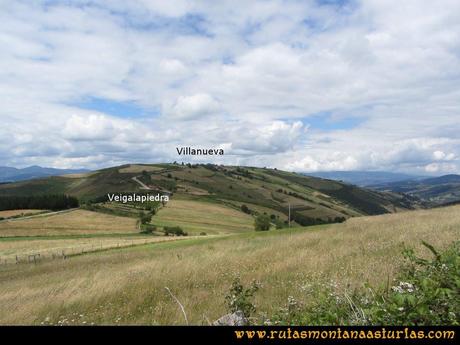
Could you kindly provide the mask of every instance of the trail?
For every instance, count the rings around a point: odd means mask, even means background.
[[[0,222],[12,222],[21,220],[34,218],[51,216],[54,215],[69,212],[70,212],[80,209],[78,208],[71,208],[73,209],[69,209],[58,211],[43,213],[40,214],[23,217],[14,218],[8,219],[0,220]]]
[[[151,188],[149,187],[141,181],[136,177],[132,177],[132,181],[133,180],[139,184],[141,189],[151,190]]]

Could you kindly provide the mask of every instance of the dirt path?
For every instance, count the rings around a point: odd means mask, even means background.
[[[33,218],[44,217],[50,216],[63,213],[75,211],[76,210],[80,208],[71,208],[73,209],[68,209],[60,211],[49,212],[45,213],[40,213],[40,214],[23,217],[14,218],[1,220],[0,222],[12,222],[27,219]]]
[[[132,177],[132,181],[133,180],[139,184],[141,189],[151,190],[151,188],[145,184],[136,177]]]

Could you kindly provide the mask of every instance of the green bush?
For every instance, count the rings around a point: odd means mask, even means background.
[[[262,215],[258,215],[255,219],[254,225],[256,231],[265,231],[269,230],[270,226],[270,219],[267,215],[261,214]]]
[[[251,214],[251,210],[249,209],[247,205],[243,204],[241,205],[241,209],[244,213],[249,214]]]
[[[460,242],[454,243],[441,254],[429,244],[422,242],[433,253],[433,258],[429,260],[417,257],[412,249],[405,249],[403,253],[406,262],[397,280],[397,284],[385,290],[375,291],[368,286],[364,289],[340,292],[334,284],[319,284],[309,289],[308,294],[314,301],[307,305],[296,302],[288,301],[288,306],[281,308],[271,316],[269,322],[277,324],[339,325],[460,325]]]
[[[157,227],[155,225],[149,224],[142,224],[141,227],[141,233],[146,234],[151,234],[157,230]]]
[[[249,287],[245,288],[242,284],[239,277],[236,277],[233,281],[230,288],[228,293],[225,297],[227,308],[230,313],[234,313],[240,310],[247,319],[256,311],[256,307],[252,301],[254,295],[258,290],[260,286],[256,281],[253,281]]]
[[[148,213],[141,212],[139,215],[139,219],[141,224],[146,224],[150,223],[152,218],[152,214]]]
[[[188,234],[188,233],[184,231],[181,227],[177,226],[165,226],[164,228],[164,232],[165,236],[169,236],[170,234],[176,236],[187,236]]]
[[[455,243],[441,254],[430,244],[422,242],[432,253],[433,258],[429,260],[417,257],[412,249],[406,249],[404,253],[407,263],[397,285],[392,287],[387,294],[377,299],[376,303],[365,307],[369,317],[373,323],[415,325],[460,325],[460,242]]]

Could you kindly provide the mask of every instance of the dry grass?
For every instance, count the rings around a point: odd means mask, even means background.
[[[95,174],[94,172],[88,172],[86,173],[78,173],[68,174],[60,175],[61,177],[77,179],[89,177]]]
[[[66,212],[50,215],[39,216],[27,219],[19,219],[1,222],[0,225],[0,237],[13,236],[41,236],[64,235],[94,234],[115,233],[127,233],[138,232],[136,225],[136,219],[116,216],[83,210],[73,210],[75,211]]]
[[[16,210],[8,210],[0,211],[0,217],[6,218],[9,217],[18,216],[16,215],[33,214],[43,212],[44,212],[44,210],[34,209],[18,209]]]
[[[158,226],[180,226],[190,233],[199,233],[203,231],[211,234],[248,231],[253,230],[254,226],[254,219],[250,216],[234,209],[221,205],[197,201],[183,200],[171,200],[166,206],[159,210],[158,214],[152,218],[152,223]]]
[[[67,323],[74,324],[183,324],[184,320],[177,304],[165,290],[166,285],[184,306],[190,321],[194,324],[206,323],[206,319],[213,320],[225,313],[224,298],[233,277],[239,274],[245,284],[252,279],[260,280],[262,287],[256,297],[257,311],[271,314],[274,309],[286,304],[288,295],[304,302],[313,297],[305,291],[308,284],[334,281],[340,285],[361,286],[366,282],[376,286],[392,279],[401,267],[402,258],[400,254],[403,244],[414,246],[423,253],[428,254],[420,244],[420,239],[442,248],[460,237],[460,205],[447,208],[355,219],[342,224],[292,230],[276,230],[264,233],[247,233],[218,238],[194,239],[82,256],[54,263],[4,266],[0,268],[0,324],[13,324]]]
[[[120,169],[119,170],[120,173],[140,173],[144,171],[151,172],[156,172],[164,170],[164,168],[154,166],[136,165],[128,165],[130,166]]]
[[[83,252],[87,253],[97,251],[113,248],[119,248],[136,245],[186,239],[186,237],[144,236],[136,236],[134,237],[119,237],[77,238],[43,239],[25,240],[14,240],[0,241],[0,263],[15,263],[17,257],[22,261],[27,261],[29,255],[36,254],[40,254],[41,258],[51,258],[55,255],[62,255],[63,253],[68,256],[79,254]]]

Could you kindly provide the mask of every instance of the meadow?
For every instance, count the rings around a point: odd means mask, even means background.
[[[180,226],[186,231],[191,234],[199,234],[204,231],[208,234],[229,233],[249,231],[253,231],[254,227],[254,218],[242,212],[218,203],[212,203],[193,200],[184,200],[172,199],[165,207],[161,208],[158,212],[152,219],[152,224],[159,226]]]
[[[0,222],[0,237],[31,236],[46,236],[69,235],[94,234],[133,233],[139,232],[134,218],[120,217],[78,209],[77,210],[63,211],[52,214],[45,214],[23,219],[13,219]]]
[[[403,262],[401,252],[405,246],[411,246],[423,255],[429,256],[428,250],[420,244],[422,240],[442,249],[460,237],[460,205],[444,208],[349,219],[345,223],[259,232],[246,232],[220,236],[207,236],[79,255],[68,259],[32,264],[0,266],[0,324],[184,324],[185,320],[177,304],[166,290],[166,286],[184,306],[190,324],[208,324],[227,312],[224,300],[232,281],[238,276],[246,286],[255,278],[261,287],[255,296],[256,311],[254,315],[260,323],[294,300],[300,304],[309,304],[315,296],[311,290],[331,287],[341,293],[355,288],[363,290],[366,283],[378,290],[393,284]]]

